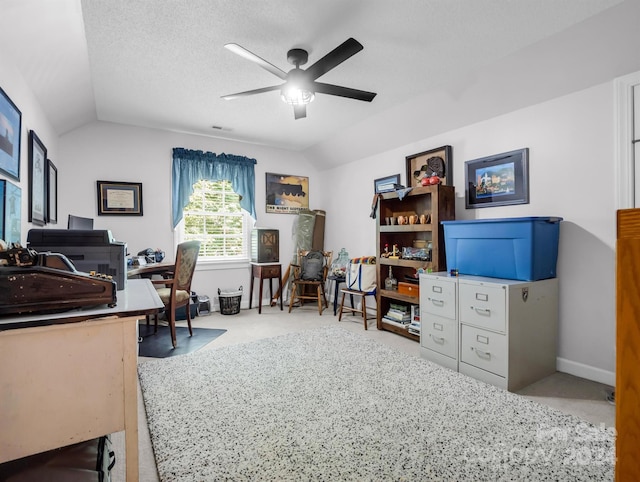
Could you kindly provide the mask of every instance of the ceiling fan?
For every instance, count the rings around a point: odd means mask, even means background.
[[[285,81],[283,84],[222,96],[226,101],[242,97],[276,90],[280,90],[283,101],[293,106],[295,119],[306,118],[306,105],[314,99],[316,93],[339,96],[369,102],[374,99],[376,93],[369,92],[346,87],[318,82],[315,80],[363,49],[362,45],[353,38],[350,38],[305,70],[299,68],[308,61],[308,51],[301,49],[290,49],[287,54],[287,60],[295,67],[287,73],[258,56],[237,44],[233,43],[226,44],[225,48],[257,64],[264,69]]]

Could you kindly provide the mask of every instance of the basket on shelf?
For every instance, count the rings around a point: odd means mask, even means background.
[[[238,314],[240,310],[240,305],[243,289],[241,285],[238,290],[224,290],[218,289],[220,309],[221,314],[225,315],[229,315]]]

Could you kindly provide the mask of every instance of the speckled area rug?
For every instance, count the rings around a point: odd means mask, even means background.
[[[348,480],[361,481],[401,480],[486,481],[519,480],[613,480],[614,440],[613,429],[596,425],[406,354],[336,326],[297,333],[165,359],[140,362],[139,375],[160,479],[164,482],[175,481],[259,480],[264,481]]]

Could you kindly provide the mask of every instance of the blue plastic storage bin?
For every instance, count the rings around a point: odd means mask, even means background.
[[[456,269],[463,274],[528,281],[555,278],[558,252],[560,217],[524,217],[519,218],[485,219],[479,220],[441,221],[444,227],[447,270]]]

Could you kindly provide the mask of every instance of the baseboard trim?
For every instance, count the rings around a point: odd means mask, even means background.
[[[611,386],[615,386],[615,373],[577,362],[557,357],[557,369],[558,371],[586,379]]]

